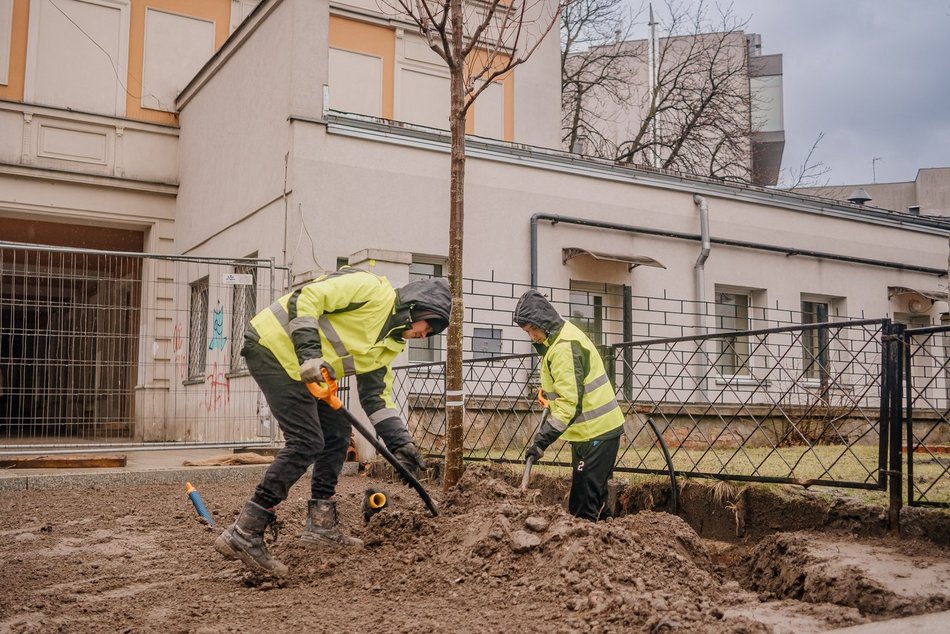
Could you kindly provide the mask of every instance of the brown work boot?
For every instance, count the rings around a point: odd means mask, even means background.
[[[305,528],[300,539],[303,544],[307,546],[339,547],[362,548],[363,544],[362,540],[344,535],[339,528],[335,501],[311,499],[308,503],[308,514]]]
[[[217,538],[214,545],[216,550],[228,559],[238,558],[255,571],[282,577],[288,572],[288,568],[268,553],[264,540],[264,530],[274,522],[276,514],[249,500],[245,505],[236,521]]]

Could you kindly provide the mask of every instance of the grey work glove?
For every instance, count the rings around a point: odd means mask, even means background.
[[[409,443],[396,450],[393,455],[410,473],[414,475],[417,469],[427,469],[427,464],[421,454],[413,443]],[[408,485],[410,483],[400,475],[400,479]]]
[[[525,451],[525,459],[533,458],[535,462],[539,460],[544,455],[544,451],[539,445],[535,443],[528,447]]]
[[[336,375],[332,366],[320,357],[305,360],[300,366],[300,374],[301,380],[305,383],[324,382],[324,378],[322,374],[322,369],[326,369],[330,378],[336,380]]]

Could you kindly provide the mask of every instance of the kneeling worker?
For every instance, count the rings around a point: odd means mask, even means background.
[[[514,313],[514,322],[528,334],[541,358],[540,365],[541,389],[548,402],[549,413],[530,445],[525,451],[526,458],[540,459],[549,445],[559,437],[571,443],[572,465],[572,483],[569,500],[569,511],[572,515],[593,521],[607,519],[612,515],[607,505],[607,485],[617,456],[624,417],[600,356],[593,343],[578,327],[562,318],[552,304],[536,290],[528,290],[519,300]]]

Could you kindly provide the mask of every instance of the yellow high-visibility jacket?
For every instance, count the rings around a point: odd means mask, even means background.
[[[618,435],[624,421],[624,417],[598,351],[587,335],[572,323],[565,321],[543,295],[532,290],[523,295],[515,309],[514,321],[520,325],[533,324],[547,334],[547,339],[541,344],[534,344],[541,357],[540,370],[542,392],[548,400],[550,413],[546,423],[562,440],[583,442],[607,435],[615,430]],[[554,440],[546,429],[541,429],[541,441],[545,446]]]
[[[566,321],[559,332],[545,341],[546,350],[541,360],[541,388],[549,402],[550,415],[548,420],[552,427],[561,431],[561,439],[569,441],[589,441],[621,427],[624,421],[622,410],[616,400],[613,387],[608,379],[601,357],[591,341],[578,327]]]
[[[400,334],[412,323],[412,312],[420,308],[436,312],[447,322],[451,304],[447,283],[443,280],[428,280],[408,284],[397,292],[385,278],[356,268],[345,267],[338,271],[325,275],[280,298],[252,319],[250,336],[272,352],[292,379],[300,380],[300,364],[307,359],[321,357],[333,367],[337,376],[356,375],[361,404],[374,424],[397,413],[392,397],[392,362],[406,345]]]

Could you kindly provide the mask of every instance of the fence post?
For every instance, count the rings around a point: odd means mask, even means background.
[[[900,526],[900,513],[903,501],[902,488],[903,483],[902,472],[902,434],[903,428],[902,385],[904,358],[903,342],[905,326],[901,324],[885,324],[883,331],[884,344],[887,349],[884,360],[887,366],[884,373],[886,379],[885,386],[888,395],[887,420],[887,429],[889,453],[888,479],[889,497],[889,526],[892,533],[898,533]]]
[[[632,291],[630,285],[623,285],[623,342],[627,343],[631,342],[633,338],[632,307]],[[632,382],[633,378],[632,365],[632,350],[630,346],[624,346],[621,353],[623,366],[622,371],[622,376],[623,396],[626,401],[632,400]]]

